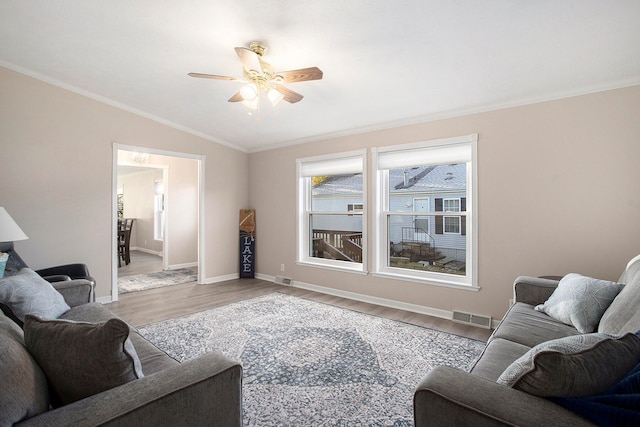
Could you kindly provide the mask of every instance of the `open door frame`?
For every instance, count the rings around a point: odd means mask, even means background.
[[[197,209],[198,213],[198,272],[197,279],[198,283],[204,283],[205,273],[205,249],[204,245],[205,225],[205,205],[204,201],[205,187],[205,155],[201,155],[168,151],[136,146],[113,143],[112,160],[113,167],[112,180],[112,229],[111,236],[115,236],[117,229],[117,183],[118,151],[120,150],[183,158],[189,159],[197,161],[198,174],[198,205]],[[117,268],[118,252],[118,248],[114,237],[112,240],[112,284],[111,301],[118,301],[118,272]],[[166,255],[167,249],[166,240],[163,249]],[[163,262],[166,267],[166,256],[165,256]],[[169,221],[167,221],[164,227],[168,227]],[[165,228],[165,238],[167,235]]]

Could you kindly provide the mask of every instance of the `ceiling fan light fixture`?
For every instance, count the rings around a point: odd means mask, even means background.
[[[245,85],[240,89],[240,93],[245,102],[246,101],[250,102],[256,100],[258,93],[258,89],[256,85],[252,83],[250,83]]]
[[[299,102],[303,99],[302,95],[287,88],[285,84],[314,80],[319,80],[323,78],[323,72],[317,67],[310,67],[286,71],[275,72],[273,67],[262,59],[268,48],[262,42],[252,42],[249,48],[238,47],[234,49],[242,65],[242,72],[244,79],[213,74],[193,73],[187,73],[192,77],[242,82],[245,84],[227,101],[234,103],[239,102],[251,109],[257,109],[261,92],[265,93],[271,104],[275,106],[283,100],[292,104]]]
[[[268,97],[273,107],[274,105],[274,107],[279,104],[278,103],[284,99],[284,95],[274,88],[270,88],[267,93],[267,97]]]
[[[248,108],[252,110],[257,110],[258,106],[258,99],[256,96],[254,99],[250,101],[248,100],[243,101],[242,104]]]

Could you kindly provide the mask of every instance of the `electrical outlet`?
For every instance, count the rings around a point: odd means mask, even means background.
[[[280,272],[284,272],[285,270],[285,264],[281,264],[280,268]]]

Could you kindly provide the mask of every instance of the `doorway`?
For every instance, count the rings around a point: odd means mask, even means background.
[[[133,223],[130,235],[130,262],[125,263],[120,255],[118,238],[114,238],[112,269],[112,301],[117,301],[120,293],[118,283],[121,276],[127,282],[134,280],[144,281],[152,278],[174,276],[189,269],[191,281],[196,280],[201,283],[204,276],[202,257],[202,241],[203,196],[204,156],[114,144],[113,155],[114,178],[113,183],[114,206],[113,217],[113,234],[117,237],[119,220],[128,219]],[[162,285],[163,279],[154,285]]]

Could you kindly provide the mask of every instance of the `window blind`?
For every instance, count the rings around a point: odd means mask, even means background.
[[[406,148],[399,148],[387,151],[378,151],[378,169],[394,169],[427,165],[448,164],[464,163],[472,161],[472,148],[470,143],[465,142],[463,143],[447,144],[422,147]]]
[[[300,175],[304,177],[340,175],[360,173],[363,172],[364,160],[362,154],[345,157],[320,159],[303,159],[299,160]]]

